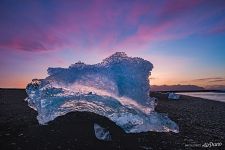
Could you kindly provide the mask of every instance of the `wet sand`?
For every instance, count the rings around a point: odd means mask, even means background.
[[[209,149],[225,149],[225,103],[186,96],[181,96],[180,100],[167,100],[166,95],[159,93],[151,93],[151,96],[158,97],[158,105],[155,110],[158,112],[165,113],[179,125],[180,131],[179,133],[163,133],[151,132],[136,134],[125,134],[121,129],[108,119],[92,113],[84,113],[74,112],[58,118],[46,125],[45,126],[39,125],[36,119],[37,114],[33,109],[29,108],[24,100],[27,96],[24,90],[0,89],[0,150],[13,149],[30,149],[34,150],[39,149],[66,149],[70,150],[77,149],[130,149],[167,149],[200,149],[204,143],[222,143],[222,146],[213,146]],[[95,122],[110,130],[113,140],[109,142],[100,141],[95,138],[93,126]]]

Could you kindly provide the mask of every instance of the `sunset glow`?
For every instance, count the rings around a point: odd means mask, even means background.
[[[216,85],[225,85],[225,1],[221,0],[198,0],[182,1],[176,0],[168,1],[130,0],[79,0],[66,2],[57,0],[44,1],[28,1],[4,0],[0,2],[0,68],[0,87],[5,88],[23,88],[34,78],[44,78],[48,75],[46,71],[48,67],[66,67],[80,60],[88,64],[92,64],[100,62],[106,57],[117,51],[124,51],[130,56],[137,57],[141,57],[152,62],[154,66],[151,77],[151,84],[161,85],[164,84],[191,84],[203,86]]]

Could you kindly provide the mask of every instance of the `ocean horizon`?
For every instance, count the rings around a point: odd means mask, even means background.
[[[206,99],[212,100],[216,101],[225,102],[225,92],[181,92],[183,93],[179,93],[177,94],[183,95],[195,97]]]

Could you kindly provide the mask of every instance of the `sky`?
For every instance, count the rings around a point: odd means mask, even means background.
[[[43,78],[47,77],[47,67],[66,67],[80,60],[88,64],[94,64],[100,62],[106,57],[118,51],[126,52],[128,56],[137,57],[141,57],[153,63],[154,67],[150,79],[151,84],[159,85],[186,84],[190,84],[202,86],[208,86],[225,85],[225,0],[133,0],[31,0],[0,0],[0,88],[25,88],[28,83],[34,78]]]

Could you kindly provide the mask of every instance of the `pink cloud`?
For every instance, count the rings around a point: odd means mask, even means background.
[[[173,17],[177,15],[179,16],[181,13],[190,12],[190,10],[194,9],[195,8],[203,2],[205,1],[201,0],[192,0],[186,1],[174,0],[173,2],[169,1],[165,1],[162,9],[160,9],[159,17],[162,16],[160,17],[169,16],[173,16]]]
[[[143,25],[139,26],[137,32],[133,35],[127,38],[122,42],[120,43],[119,47],[127,47],[133,49],[133,48],[144,47],[144,46],[149,44],[152,42],[157,41],[168,40],[172,40],[180,38],[185,36],[190,33],[187,31],[184,33],[175,34],[172,32],[174,28],[175,28],[181,25],[177,22],[172,20],[171,21],[163,22],[165,23],[150,26],[146,25]]]
[[[160,40],[171,40],[185,37],[195,33],[202,33],[209,28],[200,26],[204,22],[215,15],[216,10],[206,12],[204,11],[198,11],[203,7],[209,7],[211,3],[199,0],[198,1],[192,0],[194,1],[167,1],[163,2],[135,1],[130,2],[122,1],[92,1],[88,2],[70,1],[70,4],[66,3],[53,3],[56,7],[51,8],[51,10],[47,10],[42,3],[33,2],[29,10],[29,14],[23,9],[20,15],[26,20],[15,22],[9,19],[9,22],[3,22],[0,31],[5,36],[0,37],[0,48],[4,48],[31,51],[37,51],[58,50],[67,48],[74,49],[105,49],[131,47],[135,45],[138,47],[148,44],[153,41]],[[217,25],[211,27],[212,33],[223,32],[224,30],[223,26],[214,27]],[[217,10],[224,10],[224,7],[219,7],[219,5]],[[9,18],[15,14],[9,13]],[[15,28],[11,31],[9,31],[10,28]],[[130,27],[130,30],[125,30]]]
[[[129,15],[127,16],[126,21],[130,24],[136,24],[140,21],[140,17],[145,15],[151,12],[154,8],[154,4],[148,3],[138,3],[138,1],[136,1],[132,6],[129,11],[130,11]]]

